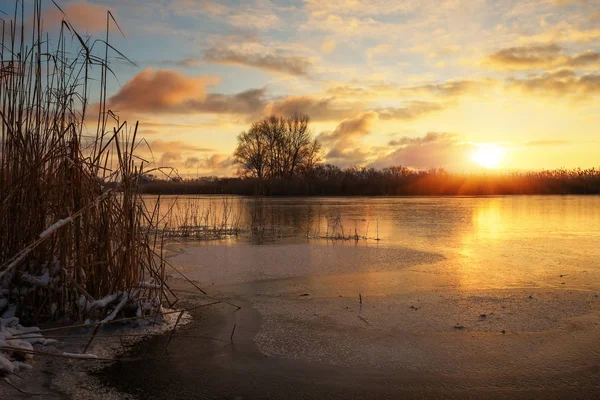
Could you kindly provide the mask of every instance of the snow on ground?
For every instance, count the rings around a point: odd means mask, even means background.
[[[89,327],[48,332],[48,336],[66,336],[58,341],[44,337],[38,327],[22,327],[16,317],[0,318],[0,378],[8,379],[11,384],[29,393],[43,393],[45,399],[62,399],[65,395],[89,399],[115,399],[123,397],[109,389],[102,387],[87,373],[95,368],[102,367],[107,360],[114,359],[124,352],[125,346],[129,346],[147,336],[164,333],[172,330],[181,312],[163,309],[164,314],[160,317],[151,317],[120,324],[104,324],[98,332],[90,347],[82,354],[96,325],[92,322]],[[0,382],[0,398],[23,399],[29,398],[28,394],[18,393],[15,389]],[[191,316],[185,312],[176,326],[183,326],[191,321]],[[31,350],[54,354],[59,357],[45,357],[37,354],[34,360]]]
[[[19,324],[19,319],[15,317],[9,318],[0,318],[0,377],[5,377],[18,372],[22,369],[29,369],[31,360],[34,358],[31,353],[34,349],[32,344],[37,343],[44,345],[56,342],[51,339],[45,339],[42,335],[38,333],[39,328],[35,327],[24,327]]]

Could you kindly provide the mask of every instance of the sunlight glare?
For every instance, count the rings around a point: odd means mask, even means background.
[[[495,145],[485,145],[481,146],[472,153],[471,158],[474,162],[486,168],[496,168],[500,167],[506,153],[506,149],[498,147]]]

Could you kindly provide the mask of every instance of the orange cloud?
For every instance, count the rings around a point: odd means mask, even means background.
[[[300,113],[309,115],[312,120],[324,121],[327,120],[338,120],[352,116],[357,114],[363,107],[362,105],[352,104],[341,104],[332,97],[326,98],[320,98],[309,96],[289,96],[279,100],[268,104],[264,110],[264,115],[273,115],[290,116],[294,114]]]
[[[590,66],[598,66],[600,63],[600,53],[593,50],[589,50],[583,53],[572,56],[565,55],[562,48],[555,44],[550,44],[546,45],[541,45],[514,47],[500,50],[488,56],[483,63],[497,69],[511,69],[518,70],[543,69],[559,67],[565,67],[582,68]]]
[[[442,110],[444,106],[438,103],[423,101],[412,101],[407,103],[402,107],[385,107],[368,109],[364,103],[354,102],[340,102],[335,97],[321,98],[309,96],[288,96],[278,101],[269,103],[265,108],[263,114],[268,115],[279,115],[288,116],[298,113],[308,114],[312,120],[319,121],[334,121],[342,119],[351,118],[362,112],[374,112],[378,114],[381,119],[390,120],[412,120],[433,112]]]
[[[149,143],[149,146],[152,151],[161,152],[165,152],[169,151],[174,152],[184,151],[205,152],[210,152],[215,150],[208,148],[203,148],[190,145],[189,143],[178,140],[174,141],[168,141],[157,139]]]
[[[474,145],[468,143],[462,142],[457,134],[445,132],[430,132],[422,137],[411,137],[405,136],[391,141],[390,145],[399,147],[397,149],[375,161],[372,166],[379,168],[387,167],[395,165],[424,169],[431,168],[437,168],[460,169],[465,166],[469,159],[470,153],[475,149]]]
[[[554,43],[547,45],[542,45],[515,47],[500,50],[488,56],[485,62],[490,66],[502,69],[533,69],[543,67],[549,67],[565,61],[565,57],[561,54],[562,48]]]
[[[402,107],[388,107],[375,110],[379,113],[380,118],[384,120],[410,120],[418,118],[430,113],[443,110],[443,106],[437,103],[422,101],[413,101]]]
[[[124,85],[110,100],[111,107],[123,110],[142,111],[154,112],[163,109],[175,109],[184,107],[191,102],[202,102],[206,97],[205,86],[218,83],[218,79],[207,77],[187,77],[177,71],[163,70],[155,70],[151,68],[147,68]]]
[[[260,113],[266,104],[264,99],[265,89],[252,89],[232,95],[214,93],[206,94],[206,86],[213,85],[219,82],[218,78],[205,76],[193,77],[186,76],[176,71],[168,70],[155,70],[151,68],[147,68],[129,81],[113,96],[109,100],[109,108],[118,111],[128,111],[159,114],[174,113],[184,114],[189,113],[218,113],[245,114]]]
[[[510,87],[516,88],[529,93],[542,94],[554,96],[562,96],[585,97],[594,94],[600,94],[600,74],[592,74],[578,75],[573,70],[567,69],[563,69],[553,72],[530,76],[522,79],[512,78],[508,80]]]
[[[200,159],[197,157],[188,157],[185,161],[184,166],[189,169],[196,168],[203,170],[216,171],[222,172],[225,170],[229,170],[234,164],[234,158],[230,155],[218,154],[214,154],[209,157],[204,159]]]
[[[359,141],[369,133],[373,124],[378,120],[378,113],[374,111],[368,111],[351,118],[344,119],[332,132],[324,132],[318,135],[317,139],[330,150],[326,154],[326,161],[341,165],[351,165],[360,164],[366,161],[369,156],[369,152],[359,145]]]

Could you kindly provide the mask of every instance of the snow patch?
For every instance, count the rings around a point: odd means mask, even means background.
[[[56,222],[49,227],[41,233],[40,232],[39,238],[43,238],[49,235],[64,225],[71,221],[71,217],[66,217],[68,218],[61,219]]]
[[[34,358],[31,352],[33,349],[32,343],[48,344],[56,341],[45,339],[39,332],[39,328],[35,327],[24,327],[19,324],[19,319],[14,316],[9,318],[0,318],[0,377],[13,373],[22,369],[28,369],[32,367],[26,363]]]

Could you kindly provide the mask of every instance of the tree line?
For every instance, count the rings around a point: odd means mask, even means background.
[[[538,194],[600,194],[600,170],[594,169],[552,170],[517,172],[455,173],[441,169],[415,170],[402,166],[397,166],[381,169],[354,167],[344,168],[328,164],[318,164],[307,174],[290,178],[259,179],[254,177],[238,177],[228,178],[206,177],[194,179],[185,179],[178,182],[154,179],[141,186],[144,193],[165,194],[225,194],[279,196],[452,196]]]
[[[417,170],[401,166],[393,166],[381,169],[362,167],[341,168],[334,165],[321,163],[321,147],[309,128],[309,117],[303,113],[288,117],[271,116],[252,124],[249,130],[239,134],[234,155],[238,168],[238,177],[230,178],[207,177],[187,180],[179,178],[166,181],[147,177],[142,189],[146,193],[235,194],[244,195],[297,196],[311,196],[362,195],[369,196],[442,195],[574,194],[600,194],[600,171],[593,169],[556,170],[516,172],[453,173],[441,169]]]

